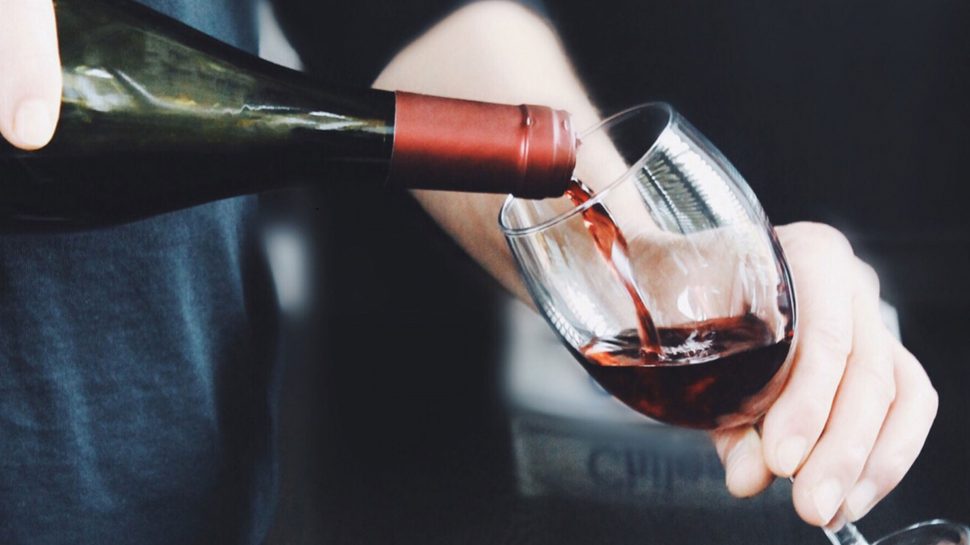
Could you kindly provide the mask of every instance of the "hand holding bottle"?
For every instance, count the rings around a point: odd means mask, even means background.
[[[9,142],[18,147],[29,150],[41,148],[51,140],[58,118],[61,93],[61,76],[56,29],[52,2],[48,0],[0,0],[0,134]]]

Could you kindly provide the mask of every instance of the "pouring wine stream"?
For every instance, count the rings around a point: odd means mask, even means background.
[[[636,283],[630,262],[628,244],[609,212],[602,203],[595,203],[582,211],[582,217],[587,230],[592,237],[598,250],[630,296],[636,310],[637,318],[637,329],[642,351],[662,357],[662,348],[659,335],[650,313]],[[570,181],[566,194],[575,207],[581,206],[592,198],[594,192],[576,177]]]

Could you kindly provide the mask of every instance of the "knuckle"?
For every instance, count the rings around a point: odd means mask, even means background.
[[[796,403],[792,423],[797,422],[799,428],[808,428],[811,432],[811,436],[817,437],[821,432],[829,418],[831,407],[830,403],[824,401],[817,396],[803,397]],[[788,427],[795,427],[793,424]]]
[[[867,392],[881,405],[888,407],[896,399],[897,389],[895,381],[892,375],[892,368],[888,365],[880,365],[874,362],[861,362],[856,365],[855,373],[859,373],[859,384],[865,385]]]
[[[939,393],[932,383],[922,366],[920,365],[923,395],[927,397],[927,401],[931,403],[934,406],[938,406],[939,400]]]
[[[935,419],[939,408],[939,393],[927,380],[927,383],[923,390],[921,401],[921,404],[926,408],[931,420]]]
[[[839,472],[844,475],[853,477],[859,474],[867,461],[870,450],[867,446],[860,444],[854,444],[848,446],[842,450],[840,455],[836,464]]]
[[[924,409],[929,415],[931,419],[935,418],[939,408],[940,398],[939,393],[932,383],[925,370],[913,356],[907,352],[907,356],[904,363],[915,367],[911,381],[912,387],[913,404]]]
[[[877,272],[870,264],[860,259],[855,259],[858,276],[862,285],[873,290],[877,295],[881,290],[881,283]]]
[[[828,250],[840,253],[852,254],[852,248],[850,243],[846,236],[839,230],[827,224],[815,222],[802,222],[797,224],[799,237],[811,241],[814,245],[818,245]]]
[[[848,355],[851,349],[851,339],[850,335],[851,329],[844,319],[828,319],[824,320],[819,320],[813,324],[810,335],[806,330],[806,341],[832,355],[843,358]]]
[[[875,467],[870,478],[876,483],[878,487],[885,491],[891,490],[900,482],[910,469],[916,457],[916,453],[899,451],[887,458],[885,462]]]

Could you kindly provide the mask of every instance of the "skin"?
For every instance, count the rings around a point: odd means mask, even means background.
[[[774,478],[795,475],[792,500],[799,515],[809,524],[822,525],[861,518],[898,484],[918,456],[937,411],[938,397],[920,364],[883,326],[878,313],[879,285],[873,269],[855,257],[847,239],[832,227],[814,223],[797,223],[776,229],[789,260],[800,305],[800,323],[790,380],[762,423],[760,435],[753,427],[715,432],[711,435],[726,469],[726,484],[731,493],[742,498],[760,493]],[[489,1],[471,4],[450,15],[400,52],[375,82],[375,86],[497,102],[545,104],[573,112],[577,127],[591,126],[599,116],[574,73],[554,31],[533,12],[510,2]],[[61,84],[53,10],[50,0],[0,0],[0,135],[23,149],[38,149],[50,140],[56,123]],[[525,298],[525,292],[495,220],[502,198],[495,196],[415,192],[422,205],[484,267],[513,292]]]

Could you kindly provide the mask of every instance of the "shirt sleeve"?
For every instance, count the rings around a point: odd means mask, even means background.
[[[349,2],[320,2],[313,0],[271,0],[281,27],[300,56],[307,71],[325,79],[354,86],[369,86],[398,51],[449,14],[476,0],[425,0],[421,2],[402,2],[398,0],[356,0]],[[548,13],[542,0],[519,0],[517,1],[547,19]]]

